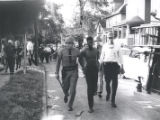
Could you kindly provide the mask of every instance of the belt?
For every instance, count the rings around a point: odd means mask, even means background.
[[[109,62],[103,62],[104,65],[109,64],[114,64],[118,62],[107,61]]]
[[[64,65],[63,70],[67,71],[71,71],[77,69],[78,65],[74,65],[76,66],[65,66]]]

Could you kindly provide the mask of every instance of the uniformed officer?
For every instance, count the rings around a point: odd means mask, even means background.
[[[87,94],[88,98],[89,110],[88,112],[90,113],[94,112],[93,108],[94,102],[94,98],[93,98],[97,90],[98,73],[98,51],[97,49],[93,47],[93,39],[92,37],[88,37],[87,39],[87,43],[88,47],[86,47],[83,49],[82,50],[80,56],[81,59],[79,60],[85,60],[80,62],[81,65],[86,78],[87,84]]]
[[[59,71],[61,63],[62,61],[62,85],[65,96],[64,97],[64,102],[67,103],[69,94],[70,96],[70,97],[68,105],[69,108],[68,111],[72,111],[73,110],[72,106],[75,98],[76,92],[76,88],[78,77],[78,66],[77,61],[80,53],[78,49],[72,46],[74,46],[74,39],[72,37],[68,37],[65,42],[65,45],[67,45],[58,52],[58,53],[56,69],[56,78],[59,79]],[[68,92],[70,89],[70,95]]]

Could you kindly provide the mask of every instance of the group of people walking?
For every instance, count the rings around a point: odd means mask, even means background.
[[[115,100],[116,93],[118,85],[118,75],[120,72],[121,67],[123,67],[121,54],[119,48],[116,47],[113,40],[113,34],[111,31],[107,36],[107,41],[102,47],[101,54],[98,49],[94,47],[94,41],[92,37],[87,37],[87,46],[84,47],[80,50],[74,47],[74,38],[70,37],[65,40],[65,47],[60,50],[59,50],[57,59],[56,70],[55,74],[57,79],[59,80],[59,74],[61,64],[62,66],[62,86],[64,93],[64,102],[67,103],[68,101],[68,110],[71,111],[73,110],[73,103],[75,98],[76,92],[76,88],[78,77],[78,61],[80,65],[85,76],[87,85],[87,92],[89,111],[87,112],[91,113],[94,112],[94,97],[97,93],[97,85],[99,77],[99,72],[103,73],[104,75],[105,80],[106,84],[106,90],[107,94],[106,97],[106,101],[109,101],[111,96],[111,106],[115,108],[116,107],[117,107]],[[112,81],[112,88],[111,90],[110,84]],[[102,92],[98,93],[101,94]]]
[[[15,41],[15,42],[11,39],[5,40],[7,39],[2,39],[2,44],[1,51],[2,55],[1,62],[4,66],[5,72],[7,72],[8,71],[8,67],[9,69],[10,74],[13,74],[14,72],[15,66],[17,71],[18,67],[19,69],[21,65],[22,51],[23,53],[22,48],[20,45],[20,42],[19,41]]]

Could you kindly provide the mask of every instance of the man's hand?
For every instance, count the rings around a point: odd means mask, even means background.
[[[83,67],[82,69],[84,76],[86,73],[86,67]]]
[[[120,74],[124,74],[125,72],[123,65],[123,63],[120,68]]]

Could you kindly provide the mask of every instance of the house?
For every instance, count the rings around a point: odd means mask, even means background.
[[[135,44],[134,43],[134,30],[130,29],[133,27],[141,25],[139,24],[149,23],[150,21],[150,9],[151,1],[149,0],[123,0],[125,1],[120,1],[122,2],[120,7],[110,15],[106,17],[106,28],[108,29],[112,29],[113,32],[114,30],[115,35],[117,38],[122,40],[124,44],[129,45]]]
[[[95,39],[104,43],[106,40],[106,23],[105,19],[101,19],[103,20],[99,20],[96,27],[96,38]]]

